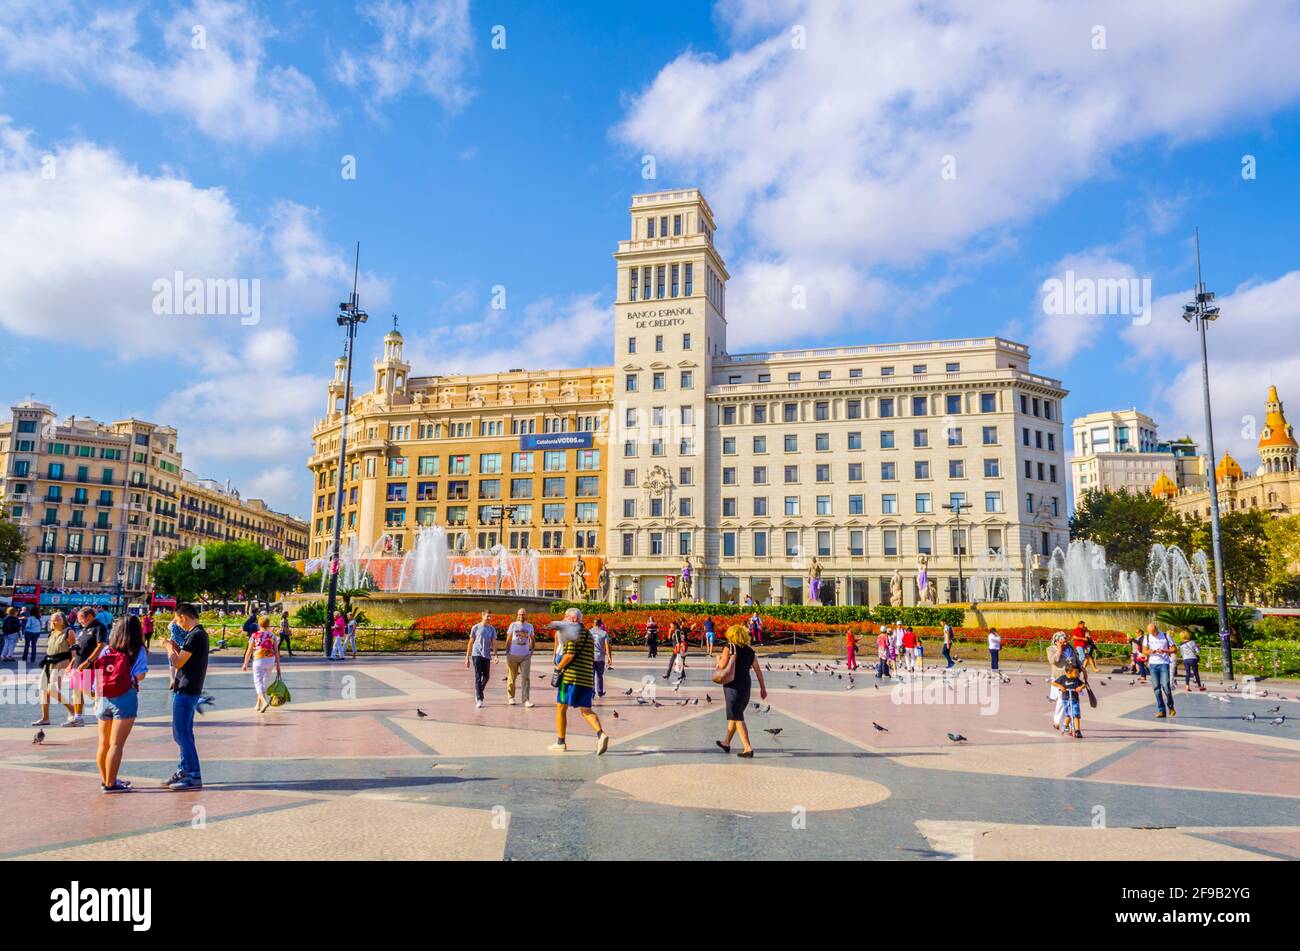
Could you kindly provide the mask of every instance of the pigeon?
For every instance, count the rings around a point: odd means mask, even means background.
[[[757,702],[753,702],[752,707],[756,710],[758,710],[760,706],[761,705]]]
[[[1274,718],[1270,721],[1271,725],[1278,726],[1283,725],[1287,719],[1285,715]]]
[[[1028,679],[1025,679],[1024,682],[1027,685],[1032,685],[1032,681]]]
[[[41,745],[46,735],[43,729],[38,729],[34,737],[33,742],[34,745]]]
[[[1279,705],[1274,707],[1267,710],[1265,714],[1277,714],[1281,712],[1281,706]]]
[[[617,710],[613,710],[612,713],[614,719],[619,719],[619,714]]]
[[[694,697],[692,705],[698,705],[699,701],[699,699]]]
[[[1254,722],[1257,718],[1255,713],[1252,712],[1247,715],[1242,717],[1243,721]]]
[[[427,718],[428,714],[421,709],[417,708],[417,717],[421,719]]]
[[[200,715],[204,713],[203,708],[206,706],[215,704],[215,698],[209,695],[201,696],[195,708],[196,712]]]
[[[947,733],[948,739],[954,743],[958,743],[967,741],[967,738],[960,734],[951,733]]]
[[[876,722],[872,720],[872,725],[874,729],[878,732],[889,732],[889,730]]]
[[[711,704],[713,702],[711,697],[712,696],[707,693],[706,692],[705,698],[707,703]]]
[[[771,708],[770,703],[765,709],[761,711],[761,712],[765,714],[769,714],[771,710]]]
[[[633,692],[633,688],[628,687],[625,692],[625,696],[631,696]]]
[[[639,705],[645,705],[648,701],[641,697],[636,698],[636,703]]]
[[[652,703],[653,707],[658,708],[662,708],[663,704],[659,703],[656,699]]]
[[[765,732],[766,732],[774,736],[779,736],[783,732],[783,728],[765,728]]]

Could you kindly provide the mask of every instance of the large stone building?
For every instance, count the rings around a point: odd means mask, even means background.
[[[1300,513],[1300,470],[1297,466],[1298,445],[1291,425],[1286,420],[1276,386],[1270,386],[1266,401],[1266,418],[1257,445],[1261,463],[1251,475],[1226,451],[1215,468],[1217,489],[1221,513],[1259,509],[1275,517]],[[1177,511],[1206,518],[1212,514],[1208,488],[1179,490],[1166,484],[1153,487],[1154,494],[1167,500]]]
[[[533,549],[548,555],[571,553],[599,555],[603,545],[607,429],[612,375],[608,367],[463,375],[412,376],[403,355],[403,336],[395,329],[385,336],[383,356],[374,363],[373,388],[353,395],[344,480],[342,546],[397,555],[410,550],[420,527],[443,526],[450,550],[463,552],[504,546],[512,550]],[[327,559],[332,542],[346,364],[340,359],[329,389],[325,416],[313,429],[315,451],[308,461],[314,485],[309,556]]]
[[[11,418],[0,425],[0,501],[6,514],[24,532],[29,550],[22,564],[4,567],[7,582],[40,587],[47,592],[72,591],[105,597],[110,593],[138,597],[147,592],[151,565],[172,551],[199,541],[249,538],[291,559],[305,556],[307,523],[270,510],[261,500],[241,501],[231,489],[220,495],[228,503],[212,509],[199,531],[198,512],[214,502],[213,489],[185,474],[174,428],[132,418],[107,424],[74,416],[60,421],[49,405],[27,400],[11,408]]]
[[[417,528],[441,525],[453,552],[505,546],[585,558],[590,576],[604,557],[612,597],[657,600],[676,596],[666,580],[692,558],[697,598],[802,601],[814,558],[820,567],[823,601],[874,604],[888,598],[891,575],[902,573],[905,603],[915,603],[918,555],[925,555],[941,601],[958,597],[959,557],[968,586],[978,558],[998,563],[1018,596],[1026,557],[1036,564],[1068,539],[1060,382],[1031,373],[1026,346],[992,337],[748,354],[727,351],[726,266],[715,247],[713,213],[697,189],[634,196],[629,239],[618,243],[613,366],[564,370],[519,370],[477,375],[411,376],[398,331],[387,334],[368,389],[354,393],[345,464],[342,548],[386,555],[410,551]],[[345,365],[338,361],[323,418],[313,430],[311,558],[325,560],[331,552]],[[502,533],[500,503],[516,506]]]
[[[1074,443],[1071,463],[1073,496],[1076,501],[1088,490],[1144,492],[1151,490],[1159,480],[1163,491],[1167,490],[1166,482],[1178,488],[1200,489],[1205,486],[1205,461],[1197,452],[1197,445],[1189,438],[1167,441],[1159,440],[1157,425],[1151,417],[1133,408],[1125,410],[1098,412],[1074,419],[1072,426]]]
[[[991,556],[1008,570],[1017,597],[1028,548],[1040,559],[1068,540],[1060,381],[1030,373],[1028,348],[996,337],[742,354],[728,352],[727,271],[714,243],[714,214],[699,191],[691,189],[633,196],[629,239],[618,244],[614,342],[615,400],[610,442],[607,559],[615,595],[653,601],[670,595],[669,580],[691,556],[696,595],[708,600],[802,601],[810,589],[805,580],[817,561],[822,601],[844,603],[887,602],[891,575],[902,573],[904,602],[915,604],[918,555],[925,555],[941,601],[958,599],[959,554],[968,584],[976,556]]]

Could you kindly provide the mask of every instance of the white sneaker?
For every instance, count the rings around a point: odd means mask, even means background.
[[[524,701],[526,702],[522,705],[526,708],[532,708],[536,705],[530,701]]]
[[[560,753],[567,752],[567,745],[564,743],[553,743],[546,748],[551,752]]]
[[[484,702],[481,700],[476,700],[476,708],[481,708],[484,706]]]
[[[512,705],[510,706],[516,705],[516,701],[515,698],[511,697],[509,698],[508,699],[508,705]]]
[[[596,755],[600,755],[604,754],[607,748],[609,740],[609,735],[602,731],[598,737],[596,752]]]

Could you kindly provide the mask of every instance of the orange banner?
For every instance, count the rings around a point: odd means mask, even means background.
[[[516,581],[508,567],[499,573],[494,557],[488,555],[450,555],[448,559],[450,570],[450,587],[452,591],[479,592],[514,591]],[[567,592],[572,572],[576,564],[576,556],[541,554],[537,560],[537,590]],[[394,591],[400,588],[402,558],[374,558],[366,564],[374,580],[376,591]],[[594,555],[582,555],[584,578],[589,590],[596,590],[604,558]],[[306,562],[298,562],[299,570],[305,570]]]

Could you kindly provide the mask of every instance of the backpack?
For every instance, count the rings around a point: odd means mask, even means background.
[[[102,696],[111,699],[124,695],[135,687],[135,681],[131,674],[133,664],[127,655],[108,647],[100,656],[94,664],[100,673],[99,689]]]

